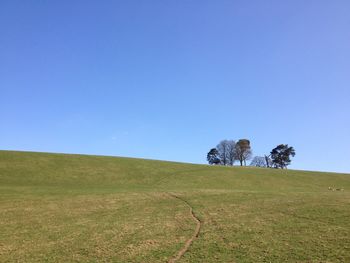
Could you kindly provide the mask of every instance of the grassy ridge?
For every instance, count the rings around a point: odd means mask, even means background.
[[[165,193],[175,192],[190,203],[203,221],[202,232],[182,261],[189,262],[343,262],[350,261],[350,175],[344,174],[237,167],[232,168],[113,157],[0,151],[0,207],[2,212],[0,216],[0,261],[42,262],[73,261],[90,262],[103,261],[126,262],[164,262],[176,253],[193,231],[194,225],[189,216],[187,206]],[[338,192],[327,191],[329,187],[343,187],[346,191]]]

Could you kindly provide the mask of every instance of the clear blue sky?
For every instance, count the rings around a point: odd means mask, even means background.
[[[1,0],[0,8],[0,149],[115,155],[200,163],[206,163],[206,153],[222,139],[247,138],[251,140],[254,153],[260,155],[267,153],[277,144],[287,143],[295,147],[296,155],[291,168],[301,169],[350,172],[350,0],[232,1],[166,1],[162,0],[138,1],[31,1]]]

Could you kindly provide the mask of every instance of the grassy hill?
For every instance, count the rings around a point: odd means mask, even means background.
[[[350,174],[342,174],[240,167],[219,167],[137,159],[99,156],[0,151],[0,262],[165,262],[174,257],[192,235],[196,225],[189,213],[187,202],[202,223],[200,234],[179,262],[350,262]],[[344,188],[344,191],[329,191],[327,187]],[[173,193],[182,199],[174,198]]]

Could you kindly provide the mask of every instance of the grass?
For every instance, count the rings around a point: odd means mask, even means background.
[[[350,174],[344,174],[237,167],[212,167],[201,165],[111,157],[22,152],[0,151],[0,262],[165,262],[174,256],[191,236],[195,228],[186,204],[168,194],[173,192],[190,203],[203,225],[200,234],[180,262],[350,262]],[[328,191],[328,187],[344,187],[344,191]]]

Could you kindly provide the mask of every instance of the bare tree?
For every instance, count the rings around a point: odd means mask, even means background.
[[[231,140],[230,139],[227,143],[229,144],[227,145],[228,151],[228,163],[230,166],[234,166],[233,165],[236,159],[235,156],[236,158],[236,145],[235,141]]]
[[[235,155],[236,157],[235,150],[236,152],[235,145],[236,145],[234,141],[232,140],[222,140],[217,146],[216,148],[219,154],[220,161],[222,165],[233,165],[233,164],[235,160]]]
[[[228,140],[223,140],[217,145],[216,149],[217,149],[219,154],[220,162],[223,165],[227,165],[229,163],[228,154]]]
[[[265,157],[259,156],[255,156],[252,160],[250,164],[250,166],[263,167],[268,167],[268,163],[267,165]]]
[[[240,139],[236,144],[236,160],[238,160],[239,161],[241,166],[246,165],[246,160],[248,160],[251,158],[252,154],[250,143],[250,141],[246,139]]]

